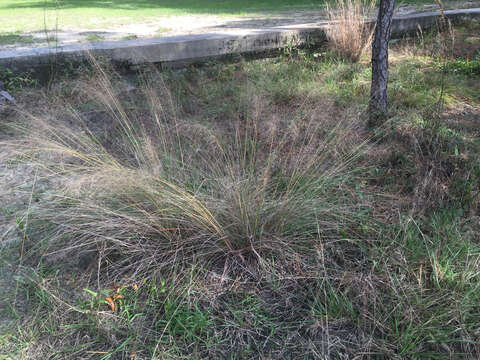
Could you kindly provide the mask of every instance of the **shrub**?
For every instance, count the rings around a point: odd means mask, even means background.
[[[439,67],[443,66],[443,70],[447,72],[460,73],[469,76],[476,76],[480,75],[480,54],[471,60],[460,58],[453,60],[447,61],[443,64],[439,63]]]

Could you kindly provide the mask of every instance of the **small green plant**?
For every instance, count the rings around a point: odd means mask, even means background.
[[[208,343],[211,332],[211,327],[213,323],[208,313],[200,309],[197,303],[190,307],[186,305],[180,304],[167,298],[163,306],[163,312],[159,315],[160,319],[156,322],[156,326],[162,331],[165,331],[169,336],[180,337],[187,341],[191,341]]]
[[[22,74],[14,74],[11,70],[7,69],[0,69],[0,82],[2,83],[5,90],[13,94],[21,92],[24,88],[38,86],[38,81],[32,78],[31,74],[27,72]]]
[[[471,60],[462,58],[453,60],[446,61],[446,62],[439,65],[442,69],[444,71],[456,73],[471,76],[480,76],[480,55],[478,55]]]
[[[17,226],[19,230],[23,231],[25,226],[24,227],[24,223],[22,219],[18,217],[16,219]]]
[[[350,321],[355,321],[358,317],[358,313],[355,306],[345,294],[340,290],[334,288],[330,282],[327,279],[324,284],[321,284],[320,288],[315,296],[315,301],[311,306],[313,314],[317,317],[324,319],[326,317],[332,320],[339,319],[347,319]]]
[[[97,42],[102,41],[104,40],[104,36],[100,34],[90,34],[86,36],[84,40],[88,42]]]
[[[105,307],[110,305],[109,301],[105,299],[108,298],[113,294],[113,290],[109,289],[104,289],[97,291],[93,291],[85,287],[84,292],[90,296],[84,301],[80,301],[79,305],[83,308],[90,310],[98,311],[101,306]]]

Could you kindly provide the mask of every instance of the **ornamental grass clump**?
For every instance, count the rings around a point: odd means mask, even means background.
[[[352,62],[358,62],[365,49],[370,48],[373,39],[374,29],[374,25],[364,22],[373,11],[375,6],[375,1],[367,0],[336,0],[332,7],[327,5],[327,16],[329,21],[329,25],[326,29],[326,35],[329,47],[340,57]]]
[[[91,259],[110,274],[138,272],[147,273],[194,261],[223,262],[229,259],[240,264],[260,264],[263,268],[272,262],[289,264],[303,262],[304,254],[311,254],[320,238],[337,239],[354,236],[361,203],[353,203],[351,192],[362,170],[354,165],[366,142],[352,144],[348,140],[354,131],[345,121],[333,125],[314,118],[319,109],[305,107],[294,119],[283,119],[267,122],[258,102],[234,119],[214,128],[180,120],[178,106],[158,74],[137,90],[137,103],[133,106],[119,94],[109,75],[97,66],[95,79],[88,81],[82,94],[87,94],[94,110],[82,113],[71,108],[61,116],[26,115],[28,125],[21,140],[10,143],[11,151],[39,168],[46,178],[52,179],[55,186],[30,217],[30,253],[51,258],[76,258]]]

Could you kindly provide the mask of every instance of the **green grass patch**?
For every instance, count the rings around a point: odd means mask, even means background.
[[[125,24],[138,23],[154,19],[159,16],[189,15],[193,14],[206,15],[210,14],[226,16],[231,15],[241,15],[269,11],[304,9],[317,9],[324,6],[324,0],[282,0],[278,1],[268,0],[259,1],[245,0],[216,1],[212,0],[182,0],[174,2],[163,0],[149,0],[141,1],[119,0],[106,1],[87,0],[67,0],[53,1],[35,0],[31,1],[15,0],[4,0],[0,6],[0,19],[2,23],[0,32],[27,31],[39,31],[46,27],[50,29],[78,28],[86,29],[101,26],[113,26]]]
[[[105,38],[101,35],[97,34],[91,34],[87,36],[86,36],[84,40],[88,42],[94,42],[103,41],[104,39]]]
[[[449,73],[453,72],[454,73],[458,73],[470,76],[480,76],[480,55],[479,55],[472,60],[464,59],[459,59],[451,61],[446,62],[443,66],[445,67],[445,71]]]
[[[30,44],[34,43],[38,40],[33,37],[29,35],[23,35],[19,33],[7,33],[1,34],[0,32],[0,45],[21,44]]]

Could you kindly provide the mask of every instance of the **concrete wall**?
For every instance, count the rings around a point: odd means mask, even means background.
[[[288,45],[303,46],[308,44],[317,45],[325,41],[324,27],[328,25],[324,24],[293,26],[271,29],[238,31],[233,33],[218,33],[161,38],[92,43],[53,47],[36,48],[25,50],[0,51],[0,69],[8,69],[15,72],[30,71],[37,71],[62,62],[76,63],[88,60],[89,56],[100,57],[106,57],[114,62],[129,65],[136,65],[148,63],[173,64],[178,63],[199,62],[209,59],[238,54],[260,53],[279,49]],[[440,15],[440,12],[429,12],[394,18],[392,29],[392,38],[398,38],[417,31],[419,26],[424,30],[434,26]],[[480,20],[480,8],[472,9],[445,11],[445,15],[454,22],[469,20]]]
[[[392,28],[392,38],[397,38],[414,33],[414,34],[418,31],[419,25],[424,30],[435,26],[440,16],[440,12],[427,12],[423,13],[414,14],[401,17],[397,17],[393,19]],[[474,9],[448,10],[444,12],[445,16],[453,23],[458,23],[466,21],[480,21],[480,8]]]

